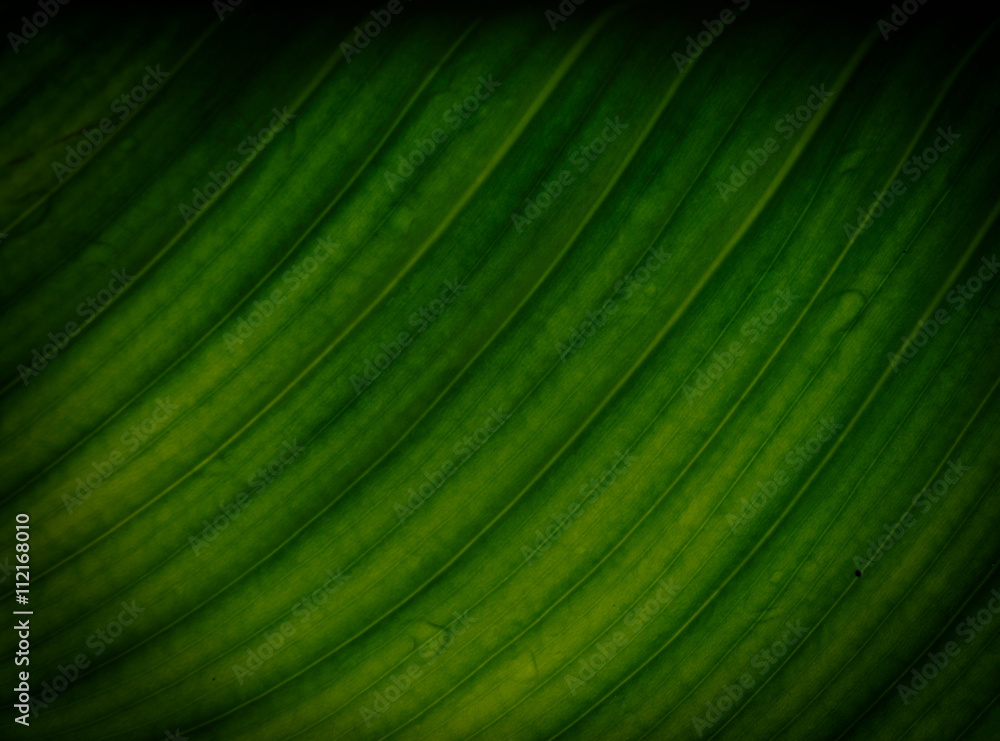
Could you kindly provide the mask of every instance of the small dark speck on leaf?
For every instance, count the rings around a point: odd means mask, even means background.
[[[860,570],[856,570],[855,573],[856,577],[860,577],[862,576],[862,572]]]

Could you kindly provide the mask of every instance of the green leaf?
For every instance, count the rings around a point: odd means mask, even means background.
[[[62,5],[6,56],[0,120],[2,240],[0,582],[13,622],[31,626],[4,639],[16,709],[3,722],[29,724],[31,738],[137,739],[992,738],[998,727],[998,416],[1000,293],[996,293],[999,165],[996,22],[953,21],[919,2],[839,20],[801,12],[777,14],[743,0],[701,11],[665,12],[644,3],[436,12],[397,2],[353,12],[280,15],[226,2],[113,19],[98,10]]]

